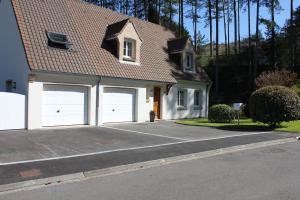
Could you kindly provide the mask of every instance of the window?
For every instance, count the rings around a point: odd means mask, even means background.
[[[67,49],[69,49],[72,44],[73,43],[69,42],[67,35],[66,35],[62,33],[48,32],[46,31],[47,36],[48,40],[48,46],[56,48]]]
[[[134,50],[134,41],[130,40],[125,40],[124,43],[124,48],[123,52],[124,60],[132,61],[134,58],[133,54]]]
[[[178,92],[177,103],[178,107],[185,107],[186,103],[185,105],[185,98],[186,92],[183,90],[178,90]]]
[[[202,94],[203,93],[199,90],[196,90],[194,93],[194,106],[197,107],[201,107],[202,97],[201,93]]]
[[[193,71],[194,60],[193,59],[193,54],[191,53],[187,53],[186,56],[186,63],[185,70],[188,71]]]

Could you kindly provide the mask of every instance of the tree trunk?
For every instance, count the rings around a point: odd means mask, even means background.
[[[252,44],[251,33],[251,4],[250,0],[247,0],[248,12],[248,62],[249,76],[248,74],[249,80],[249,86],[252,87],[252,79],[251,81],[252,73],[252,46],[251,42]]]
[[[172,4],[172,0],[169,0],[169,28],[171,29],[173,18],[173,12],[172,9],[173,11]]]
[[[198,15],[198,0],[195,0],[194,9],[194,48],[196,53],[197,51],[197,46],[198,48],[197,39],[197,31]]]
[[[272,28],[272,32],[271,30],[272,34],[271,43],[272,51],[271,49],[272,53],[272,67],[276,68],[278,66],[274,66],[276,65],[275,62],[275,11],[274,0],[271,0],[271,14]]]
[[[210,57],[214,56],[213,55],[213,42],[212,40],[213,36],[212,21],[212,13],[211,0],[208,0],[209,17],[210,29]]]
[[[178,20],[179,24],[178,22],[178,27],[179,31],[178,29],[179,35],[181,38],[182,36],[182,29],[181,31],[182,26],[181,23],[182,25],[181,16],[181,11],[182,13],[181,8],[181,1],[183,0],[179,0],[178,3]]]
[[[238,15],[238,51],[240,54],[241,48],[241,38],[240,31],[241,33],[240,28],[240,5],[241,7],[240,3],[241,4],[240,0],[236,1],[238,2],[238,7],[237,11]]]
[[[216,55],[215,72],[215,94],[218,98],[219,90],[219,65],[218,67],[219,63],[218,61],[219,59],[219,0],[216,0],[216,12],[215,16],[216,20]]]
[[[236,4],[236,0],[232,1],[234,2],[234,52],[236,56],[238,52],[237,51],[237,15]]]
[[[230,0],[227,0],[227,27],[228,31],[227,29],[228,33],[227,36],[228,36],[227,38],[228,42],[227,40],[228,48],[228,55],[230,55],[231,48],[230,45]]]
[[[258,61],[259,63],[258,57],[258,53],[259,37],[259,29],[260,13],[260,0],[257,0],[256,6],[257,4],[256,13],[256,28],[255,45],[255,65],[253,70],[253,74],[252,81],[253,88],[255,88],[255,80],[257,72],[258,66]]]
[[[290,68],[293,72],[295,68],[295,44],[293,42],[293,38],[292,40],[291,35],[289,38],[290,42],[289,40],[290,46],[290,51],[289,49],[290,53],[289,53],[290,55]],[[294,27],[293,29],[294,19],[294,2],[295,1],[291,0],[290,5],[290,25],[293,32]]]
[[[180,0],[180,4],[181,10],[180,8],[181,12],[181,36],[183,36],[184,28],[184,8],[183,3],[184,5],[184,0]]]
[[[134,0],[134,17],[138,17],[138,4],[137,0]]]
[[[224,35],[225,49],[225,53],[226,57],[228,55],[228,51],[227,38],[227,33],[226,18],[225,7],[226,3],[225,0],[223,0],[222,4],[223,3],[222,7],[223,15],[224,31]]]

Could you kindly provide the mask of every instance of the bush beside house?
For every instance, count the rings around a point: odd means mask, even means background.
[[[234,118],[234,111],[229,105],[223,104],[219,104],[217,105],[213,105],[215,106],[210,107],[208,116],[208,120],[211,122],[216,123],[230,123]]]
[[[256,91],[251,95],[249,103],[249,111],[251,118],[255,121],[263,122],[272,126],[277,126],[281,123],[299,119],[300,117],[300,97],[292,90],[288,88],[281,86],[269,86],[260,89]]]

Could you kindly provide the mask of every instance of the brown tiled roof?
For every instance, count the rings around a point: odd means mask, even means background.
[[[114,54],[105,48],[102,48],[105,40],[105,34],[107,30],[107,26],[127,19],[129,17],[91,4],[84,3],[79,0],[12,0],[30,68],[34,71],[39,71],[56,72],[77,74],[94,75],[109,77],[128,78],[133,79],[157,81],[175,83],[177,71],[169,61],[167,40],[174,38],[174,34],[161,26],[147,22],[134,18],[130,18],[143,41],[141,48],[141,65],[135,65],[120,63]],[[65,50],[48,47],[45,30],[53,32],[61,32],[67,34],[70,41],[73,43],[72,50]],[[204,76],[194,80],[206,80]]]

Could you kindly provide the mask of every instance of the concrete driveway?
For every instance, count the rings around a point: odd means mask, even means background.
[[[213,139],[217,139],[241,135],[260,134],[262,133],[236,132],[225,131],[203,127],[199,127],[180,125],[170,121],[161,121],[154,123],[145,123],[139,124],[135,123],[127,124],[109,124],[102,127],[61,128],[56,128],[28,131],[24,130],[20,131],[0,131],[0,165],[16,164],[30,162],[69,158],[102,154],[118,151],[134,150],[177,144],[194,141],[199,141]]]

